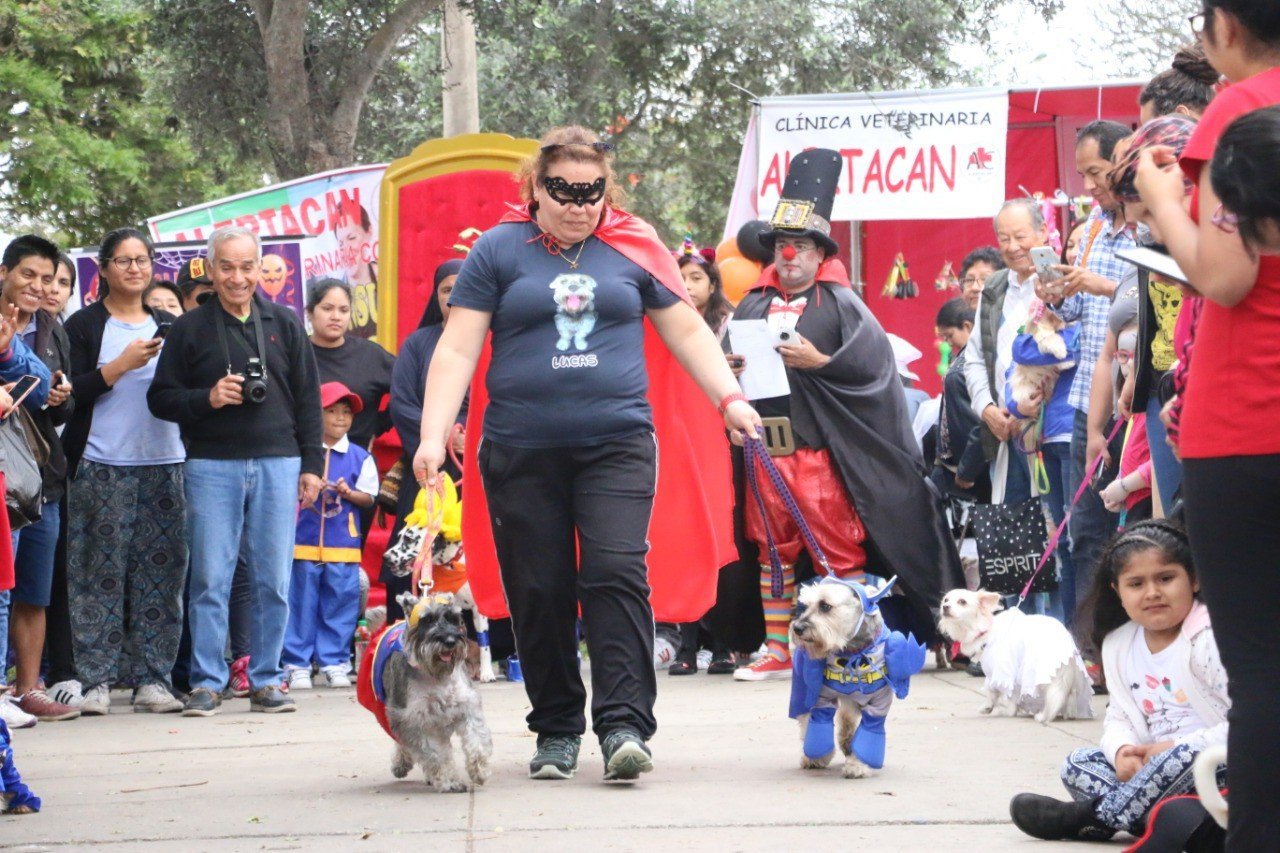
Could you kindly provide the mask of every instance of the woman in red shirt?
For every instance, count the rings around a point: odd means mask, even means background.
[[[1260,257],[1242,242],[1237,223],[1224,213],[1205,165],[1213,160],[1220,136],[1237,117],[1280,101],[1280,3],[1251,0],[1204,0],[1203,11],[1191,20],[1210,62],[1231,83],[1209,106],[1174,170],[1168,150],[1144,152],[1136,186],[1159,224],[1169,250],[1206,301],[1197,331],[1181,420],[1185,513],[1206,601],[1217,619],[1217,641],[1228,672],[1233,703],[1229,741],[1231,806],[1228,850],[1270,850],[1280,835],[1280,813],[1272,803],[1275,766],[1280,766],[1280,732],[1271,716],[1280,696],[1280,622],[1275,619],[1274,602],[1280,595],[1280,574],[1273,565],[1280,545],[1280,432],[1267,423],[1280,406],[1280,349],[1272,343],[1280,328],[1280,257]],[[1196,184],[1189,216],[1182,207],[1184,174]]]

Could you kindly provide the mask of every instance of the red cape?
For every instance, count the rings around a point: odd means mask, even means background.
[[[685,622],[699,620],[715,602],[718,568],[736,558],[732,526],[732,472],[722,418],[662,342],[653,327],[646,321],[645,354],[649,379],[649,397],[661,454],[650,534],[649,579],[656,621]],[[483,416],[488,400],[485,379],[491,351],[487,341],[471,384],[464,465],[463,528],[471,590],[481,613],[490,618],[503,618],[509,615],[500,579],[487,506],[476,455],[482,434]],[[689,301],[677,263],[648,224],[623,211],[607,208],[594,235],[641,267],[682,300]],[[512,206],[501,223],[531,221],[528,206]]]

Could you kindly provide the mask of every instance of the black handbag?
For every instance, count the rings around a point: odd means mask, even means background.
[[[5,500],[11,532],[40,520],[42,509],[42,481],[41,466],[47,458],[47,448],[27,413],[21,408],[0,423],[0,468],[5,478]]]
[[[971,509],[971,525],[978,547],[980,584],[982,589],[1008,595],[1019,594],[1035,572],[1048,546],[1048,529],[1040,499],[1035,497],[1022,503],[1006,505],[977,505]],[[1057,566],[1051,567],[1046,563],[1045,569],[1035,579],[1030,592],[1048,592],[1058,589]]]

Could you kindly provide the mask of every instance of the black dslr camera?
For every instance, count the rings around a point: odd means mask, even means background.
[[[244,381],[242,385],[243,400],[260,405],[265,399],[267,394],[267,384],[265,368],[261,358],[249,358],[244,371]]]

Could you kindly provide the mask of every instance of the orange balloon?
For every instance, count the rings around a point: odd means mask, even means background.
[[[746,260],[738,248],[736,236],[726,239],[717,246],[715,254],[716,262],[719,263],[731,258],[738,258]]]
[[[761,265],[741,257],[729,257],[718,264],[724,294],[729,301],[736,305],[744,295],[758,280],[762,270]]]

